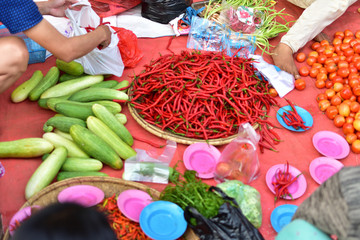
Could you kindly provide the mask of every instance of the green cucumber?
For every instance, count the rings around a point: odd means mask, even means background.
[[[89,176],[93,176],[108,177],[109,175],[105,173],[101,172],[96,172],[97,171],[93,172],[59,172],[57,176],[57,181],[61,181],[67,179],[77,177]]]
[[[43,131],[46,132],[51,132],[55,129],[54,128],[58,129],[63,132],[68,133],[69,133],[69,130],[72,125],[77,124],[86,127],[86,125],[85,121],[78,118],[75,118],[63,116],[57,116],[51,118],[46,121],[43,127]]]
[[[54,149],[54,145],[50,142],[44,139],[40,138],[22,138],[24,139],[19,139],[17,140],[0,142],[0,158],[30,158],[39,157],[47,153],[49,153]]]
[[[87,158],[90,156],[82,150],[76,143],[70,140],[55,133],[51,132],[43,134],[43,138],[52,143],[55,147],[59,147],[61,146],[66,148],[68,152],[68,157],[74,157]]]
[[[93,85],[89,88],[97,87],[104,88],[113,88],[119,83],[115,80],[107,80]]]
[[[29,180],[25,188],[25,197],[27,200],[33,196],[38,192],[50,184],[56,176],[66,159],[67,153],[66,148],[62,147],[58,147],[43,161],[35,171]]]
[[[40,99],[36,102],[38,102],[38,104],[41,108],[48,109],[49,109],[48,105],[47,104],[48,99]]]
[[[126,143],[130,146],[132,146],[134,141],[132,136],[128,130],[124,125],[120,123],[113,113],[109,112],[106,108],[101,105],[97,104],[92,105],[92,110],[95,116],[101,120],[113,131]]]
[[[119,81],[117,85],[112,88],[114,89],[121,89],[129,86],[130,84],[130,82],[126,80],[124,80],[120,82]],[[126,90],[120,90],[124,92],[128,91],[126,89],[124,89]]]
[[[85,172],[100,171],[103,167],[103,165],[101,161],[95,159],[89,158],[67,158],[61,169],[62,171],[75,172]]]
[[[71,96],[70,96],[69,100],[81,102],[87,102],[101,100],[122,100],[127,101],[129,98],[127,94],[123,92],[114,89],[102,88],[90,88],[82,90],[81,90],[75,93]]]
[[[127,144],[114,132],[102,121],[96,117],[90,116],[86,121],[89,130],[96,134],[98,136],[102,139],[110,146],[114,149],[121,158],[126,160],[127,159],[131,157],[136,155],[136,151],[133,149]]]
[[[20,85],[12,92],[11,97],[12,102],[16,103],[24,101],[29,95],[29,94],[35,87],[43,78],[44,77],[41,71],[40,70],[36,70],[33,74],[31,78],[24,82]]]
[[[79,125],[73,125],[70,129],[70,134],[76,144],[82,148],[88,155],[108,165],[114,169],[121,169],[123,165],[122,161],[118,154],[102,139],[88,129]]]
[[[73,141],[73,140],[70,134],[68,133],[63,132],[58,129],[54,129],[54,133],[55,133],[69,140]]]
[[[84,73],[84,69],[83,66],[79,63],[74,61],[66,62],[62,60],[58,59],[56,59],[56,66],[62,71],[66,73],[71,75],[78,76],[82,75]]]
[[[60,83],[56,85],[51,87],[41,94],[40,98],[47,98],[58,97],[66,95],[71,94],[71,95],[79,91],[87,88],[97,83],[103,82],[104,78],[102,75],[87,75],[89,76],[84,76],[79,78]]]
[[[121,113],[118,113],[114,114],[114,115],[121,124],[125,125],[127,122],[127,118],[125,114]]]
[[[82,77],[87,75],[88,74],[84,74],[77,76],[65,73],[61,74],[63,75],[60,75],[59,79],[59,83],[60,83],[70,80]]]
[[[56,67],[52,67],[37,85],[30,91],[29,95],[29,99],[32,101],[37,101],[43,93],[44,92],[51,87],[55,85],[58,81],[60,72],[58,68]]]

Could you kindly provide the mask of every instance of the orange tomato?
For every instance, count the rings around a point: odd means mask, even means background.
[[[306,66],[302,66],[301,68],[300,66],[299,73],[300,75],[304,77],[308,76],[310,71],[308,67]]]
[[[332,105],[331,104],[329,100],[321,100],[318,104],[320,111],[321,111],[325,112],[328,107]]]
[[[315,82],[315,86],[319,89],[325,88],[326,84],[327,83],[323,80],[316,80]]]
[[[327,108],[325,112],[327,117],[332,120],[333,118],[334,120],[335,116],[337,116],[339,111],[338,110],[336,106],[332,106],[332,105],[328,107]]]
[[[335,92],[340,92],[344,87],[345,86],[341,83],[339,82],[335,82],[337,83],[334,83],[333,88]]]
[[[331,99],[334,95],[335,97],[336,91],[335,93],[334,89],[327,89],[325,92],[325,93],[327,97],[327,99]]]
[[[344,99],[350,99],[351,95],[352,97],[352,93],[351,89],[347,88],[348,87],[343,87],[343,88],[340,92],[341,97]]]
[[[354,133],[350,133],[346,135],[345,138],[348,143],[351,144],[356,140],[357,140],[357,135]]]
[[[321,46],[319,42],[315,42],[311,45],[311,49],[315,51],[317,51],[315,50]]]
[[[343,131],[343,133],[346,135],[350,133],[354,133],[355,130],[352,123],[348,123],[346,121],[342,127]]]
[[[330,101],[331,103],[331,105],[336,106],[340,105],[342,101],[341,97],[337,95],[336,95],[332,97]]]
[[[339,69],[337,71],[337,75],[342,76],[340,77],[346,78],[350,73],[348,66],[347,68],[343,67],[339,67]]]
[[[316,78],[317,74],[319,73],[319,69],[315,68],[311,68],[309,71],[309,76],[313,77],[311,78]]]
[[[301,63],[304,62],[306,58],[306,54],[302,52],[299,52],[296,56],[296,60]]]
[[[296,79],[295,82],[295,88],[298,90],[304,90],[306,86],[306,84],[305,80],[300,78],[301,79]]]
[[[359,119],[355,119],[353,122],[353,126],[356,131],[360,131],[360,120]]]
[[[347,29],[345,30],[344,31],[344,36],[347,37],[354,37],[354,34],[351,30]]]
[[[277,97],[278,95],[278,94],[275,88],[270,88],[269,91],[269,95],[273,97]]]
[[[345,117],[340,115],[339,115],[335,116],[335,117],[333,121],[335,126],[339,128],[343,126],[345,123]]]
[[[360,103],[356,102],[358,101],[354,101],[350,103],[350,111],[354,113],[355,113],[359,112],[360,108]]]
[[[345,103],[341,103],[339,106],[339,113],[340,115],[345,117],[349,116],[350,112],[350,107],[349,105]]]
[[[306,63],[310,66],[312,66],[316,61],[316,57],[312,56],[310,56],[306,59]]]
[[[358,83],[352,87],[352,93],[356,96],[360,96],[360,84]]]
[[[352,152],[357,153],[357,154],[360,153],[360,140],[359,139],[355,140],[351,145],[351,148]]]
[[[342,40],[345,36],[344,32],[339,31],[334,34],[334,38],[338,38]]]
[[[327,79],[327,74],[323,72],[319,72],[316,77],[317,82],[318,81],[321,80],[326,81]]]

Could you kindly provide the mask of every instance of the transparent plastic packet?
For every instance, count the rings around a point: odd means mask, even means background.
[[[253,127],[248,123],[243,123],[239,128],[238,136],[227,145],[222,152],[219,161],[216,166],[214,175],[216,181],[221,182],[228,180],[238,180],[246,184],[248,184],[254,180],[259,176],[259,171],[260,165],[257,152],[257,144],[260,138]]]
[[[255,36],[247,35],[240,33],[235,32],[230,30],[226,25],[218,23],[214,21],[194,16],[191,21],[191,27],[189,32],[187,44],[187,48],[192,49],[209,51],[224,52],[230,56],[235,52],[237,52],[239,56],[243,56],[254,53],[256,47],[255,40],[256,40]]]
[[[136,155],[130,158],[126,159],[124,166],[124,170],[122,178],[125,180],[143,182],[162,183],[167,185],[169,177],[170,170],[169,166],[174,155],[176,151],[177,146],[176,142],[168,140],[165,148],[163,152],[160,156],[150,156],[146,150],[140,149],[135,149],[137,153]]]
[[[247,34],[254,34],[262,25],[263,21],[262,17],[263,13],[255,8],[250,7],[246,6],[235,6],[237,7],[232,6],[225,1],[223,1],[222,6],[223,8],[219,16],[219,22],[226,25],[233,31],[242,33]]]

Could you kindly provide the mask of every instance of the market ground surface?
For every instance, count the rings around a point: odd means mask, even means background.
[[[291,204],[300,205],[319,186],[311,177],[309,171],[309,165],[312,160],[322,156],[312,145],[312,136],[319,131],[327,130],[342,134],[341,129],[336,128],[333,124],[319,109],[315,98],[317,94],[323,91],[315,87],[315,81],[309,77],[305,78],[307,86],[305,90],[301,91],[294,90],[286,96],[297,105],[305,109],[311,113],[314,119],[314,125],[309,131],[299,133],[292,132],[281,127],[276,118],[276,107],[269,113],[271,122],[280,127],[277,131],[283,141],[277,147],[278,152],[268,151],[259,155],[260,165],[260,177],[250,184],[261,193],[261,200],[263,215],[263,221],[260,231],[266,239],[274,239],[276,233],[273,229],[270,222],[270,214],[275,207],[284,204]],[[18,85],[30,78],[35,70],[42,70],[45,74],[55,63],[55,57],[50,57],[45,63],[29,65],[28,69],[15,85],[0,95],[0,141],[6,141],[32,137],[41,137],[43,133],[42,127],[46,120],[55,114],[51,111],[40,108],[36,102],[25,101],[17,104],[10,102],[10,94]],[[7,227],[12,216],[26,201],[24,193],[26,184],[32,174],[41,162],[40,158],[35,159],[0,159],[6,170],[5,176],[0,179],[0,212],[3,217],[3,228]],[[303,196],[293,201],[281,200],[274,205],[274,195],[267,187],[265,181],[265,174],[270,167],[276,164],[286,163],[287,161],[303,173],[307,181],[307,189]],[[130,80],[132,75],[140,72],[145,64],[158,57],[159,53],[163,54],[170,53],[166,48],[170,37],[163,37],[154,39],[139,39],[138,43],[144,57],[135,68],[125,70],[122,77],[114,79],[119,80]],[[354,31],[360,29],[360,14],[357,10],[360,6],[360,2],[356,2],[345,14],[323,31],[331,36],[337,31],[343,31],[347,29]],[[165,140],[157,137],[144,130],[130,115],[126,107],[122,111],[129,117],[126,126],[135,137],[139,136],[156,143],[164,144]],[[283,0],[282,0],[277,3],[277,9],[286,8],[286,12],[293,16],[288,20],[295,20],[303,10]],[[174,39],[170,47],[173,52],[178,53],[186,48],[187,36],[182,36]],[[341,161],[345,166],[353,166],[358,165],[359,155],[351,154]],[[182,158],[186,145],[179,144],[175,155],[171,164],[172,166]],[[123,171],[118,171],[105,167],[102,171],[107,173],[112,177],[121,178]],[[143,142],[135,141],[134,148],[154,150],[152,147]],[[166,186],[161,184],[147,184],[160,191]],[[310,41],[301,51],[306,53],[310,52]],[[271,44],[276,45],[280,40],[280,36],[271,40]],[[281,106],[286,105],[285,99],[278,99]],[[207,184],[215,185],[213,180],[205,180]],[[271,62],[270,56],[265,56],[266,61]],[[182,172],[185,167],[180,163],[179,167]],[[220,151],[225,147],[221,145]]]

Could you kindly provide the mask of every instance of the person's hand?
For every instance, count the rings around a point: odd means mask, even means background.
[[[295,64],[292,50],[289,46],[283,43],[279,43],[273,50],[272,54],[271,56],[274,62],[274,64],[282,70],[287,72],[293,75],[295,79],[297,79],[301,78],[301,77],[298,72],[297,68]]]
[[[102,30],[105,37],[105,39],[101,44],[100,42],[100,46],[103,48],[106,48],[111,42],[111,36],[112,32],[110,30],[109,26],[105,25],[101,25],[96,28],[97,29],[101,29],[101,32]]]
[[[47,15],[45,14],[51,15],[57,17],[65,17],[65,10],[72,7],[70,6],[78,2],[77,0],[48,0],[48,1],[43,3],[42,8],[42,14]],[[40,2],[39,2],[40,4],[42,3]]]

